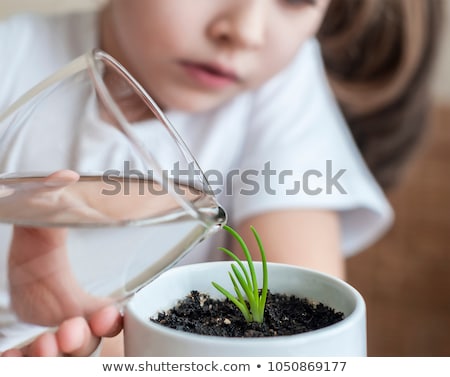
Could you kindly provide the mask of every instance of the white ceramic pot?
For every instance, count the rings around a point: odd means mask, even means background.
[[[330,276],[315,271],[287,265],[269,263],[269,288],[272,293],[286,293],[319,301],[339,311],[344,313],[344,320],[322,329],[296,335],[261,338],[230,338],[192,334],[168,328],[150,321],[149,318],[155,316],[158,312],[169,309],[193,290],[209,294],[213,297],[224,298],[210,283],[214,280],[232,292],[231,284],[229,280],[230,262],[211,262],[177,267],[169,270],[141,290],[131,299],[126,308],[124,318],[125,356],[312,356],[366,356],[366,313],[364,299],[355,289],[345,282]],[[259,274],[261,270],[260,263],[254,263]]]

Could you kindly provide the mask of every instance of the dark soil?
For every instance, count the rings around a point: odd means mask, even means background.
[[[171,328],[197,334],[227,337],[266,337],[298,334],[326,327],[342,320],[344,315],[321,303],[313,303],[303,298],[279,294],[268,293],[263,324],[247,323],[239,310],[228,299],[220,300],[211,298],[206,294],[193,291],[187,297],[182,300],[173,308],[163,313],[158,313],[156,317],[149,320]]]

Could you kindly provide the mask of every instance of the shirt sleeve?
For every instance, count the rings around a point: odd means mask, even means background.
[[[39,55],[49,59],[45,44],[45,36],[42,28],[40,24],[40,17],[31,13],[21,13],[10,17],[0,21],[0,69],[2,73],[0,81],[0,112],[2,112],[27,90],[33,86],[41,79],[45,77],[38,76],[34,78],[35,73],[41,69],[41,65],[37,57]]]
[[[26,92],[41,81],[72,60],[97,46],[97,16],[96,12],[58,14],[51,14],[47,15],[29,12],[16,14],[5,19],[0,22],[0,70],[2,74],[0,80],[0,113]]]
[[[17,28],[22,21],[17,18],[9,18],[1,21],[0,24],[0,72],[2,72],[0,83],[0,113],[4,111],[11,101],[14,86],[14,82],[17,78],[16,70],[20,70],[22,59],[26,58],[20,44],[20,40],[22,37],[22,32]]]
[[[267,211],[286,209],[329,209],[339,212],[342,232],[342,248],[347,257],[367,247],[379,238],[389,227],[393,219],[393,212],[383,193],[365,164],[356,146],[327,82],[321,57],[319,43],[315,40],[310,40],[303,47],[292,64],[256,92],[254,97],[253,108],[241,169],[241,180],[235,181],[233,211],[236,221]]]

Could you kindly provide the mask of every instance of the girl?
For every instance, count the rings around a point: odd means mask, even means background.
[[[184,0],[111,0],[99,14],[81,14],[52,17],[23,16],[6,21],[0,28],[0,54],[8,57],[8,66],[2,64],[5,80],[0,98],[0,107],[4,108],[27,89],[63,65],[91,48],[98,46],[119,60],[162,106],[205,170],[218,169],[225,177],[229,171],[257,171],[256,180],[260,189],[252,195],[243,195],[243,180],[233,179],[231,196],[223,190],[217,199],[228,211],[229,221],[249,242],[251,250],[255,248],[248,233],[251,224],[262,234],[269,261],[308,266],[345,279],[344,258],[366,247],[382,235],[392,221],[392,211],[378,183],[385,187],[393,183],[402,164],[419,138],[427,108],[427,87],[439,7],[439,1],[405,0],[388,1],[316,0]],[[98,337],[116,335],[121,327],[120,315],[107,307],[90,318],[89,323],[80,318],[67,319],[55,334],[42,334],[29,347],[4,353],[35,355],[89,355],[98,344]],[[33,233],[33,237],[23,237],[27,231],[16,226],[10,254],[35,244],[59,246],[57,234],[44,229]],[[182,262],[217,259],[216,245],[224,245],[223,233],[204,242]],[[342,113],[346,118],[362,156],[355,145]],[[311,175],[319,179],[310,183]]]

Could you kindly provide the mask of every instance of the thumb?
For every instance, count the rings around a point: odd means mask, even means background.
[[[35,258],[41,257],[46,254],[65,248],[67,236],[67,230],[63,228],[38,228],[15,225],[13,228],[13,233],[10,248],[10,264],[19,265],[30,261]]]

